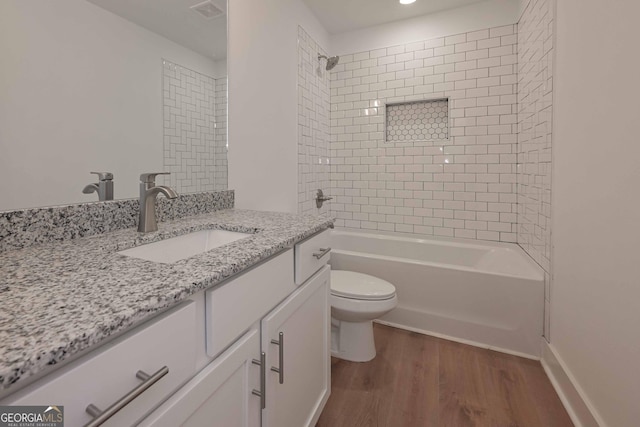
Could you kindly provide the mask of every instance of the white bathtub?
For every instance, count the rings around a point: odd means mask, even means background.
[[[540,358],[540,338],[543,332],[544,282],[543,272],[518,245],[453,239],[423,239],[402,235],[375,232],[371,233],[341,229],[332,230],[331,243],[332,248],[331,263],[333,269],[357,271],[382,278],[394,284],[397,290],[398,307],[377,321],[382,323],[436,336],[531,358]]]

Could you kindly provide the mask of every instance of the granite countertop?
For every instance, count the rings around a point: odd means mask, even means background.
[[[234,275],[330,225],[334,221],[326,217],[229,209],[162,223],[157,232],[139,235],[134,228],[56,243],[51,243],[0,253],[0,385],[1,395],[17,383],[73,356],[181,301],[199,291],[221,282]],[[172,264],[161,264],[121,255],[117,251],[203,229],[210,228],[252,233],[249,237]]]

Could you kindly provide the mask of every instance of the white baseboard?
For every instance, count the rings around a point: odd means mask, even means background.
[[[331,383],[329,383],[327,391],[315,409],[313,415],[310,419],[310,421],[307,427],[311,427],[316,425],[330,396],[331,392]]]
[[[575,380],[568,369],[551,344],[549,344],[543,337],[542,342],[542,354],[541,363],[553,386],[560,398],[572,421],[576,427],[606,427],[606,425],[599,416],[581,388]]]
[[[541,360],[537,356],[515,351],[510,350],[470,340],[455,337],[422,329],[383,320],[377,319],[373,322],[396,328],[402,329],[426,335],[476,347],[482,348],[532,360]]]

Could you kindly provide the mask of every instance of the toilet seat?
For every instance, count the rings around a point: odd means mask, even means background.
[[[392,284],[386,281],[376,277],[356,272],[339,270],[331,270],[331,294],[338,297],[361,300],[368,300],[372,301],[392,299],[395,296],[396,290]]]

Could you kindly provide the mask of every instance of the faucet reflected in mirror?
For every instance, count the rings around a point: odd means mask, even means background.
[[[99,179],[98,183],[87,184],[81,192],[85,194],[90,194],[94,192],[98,193],[99,201],[114,200],[114,186],[113,181],[114,175],[109,172],[91,172],[91,174],[97,174]]]
[[[158,175],[168,175],[171,173],[165,172],[158,173],[145,173],[140,175],[140,213],[138,227],[138,232],[145,233],[156,231],[158,230],[155,208],[155,201],[158,194],[162,194],[169,199],[174,199],[178,197],[177,192],[171,188],[166,186],[155,186],[155,177]]]

